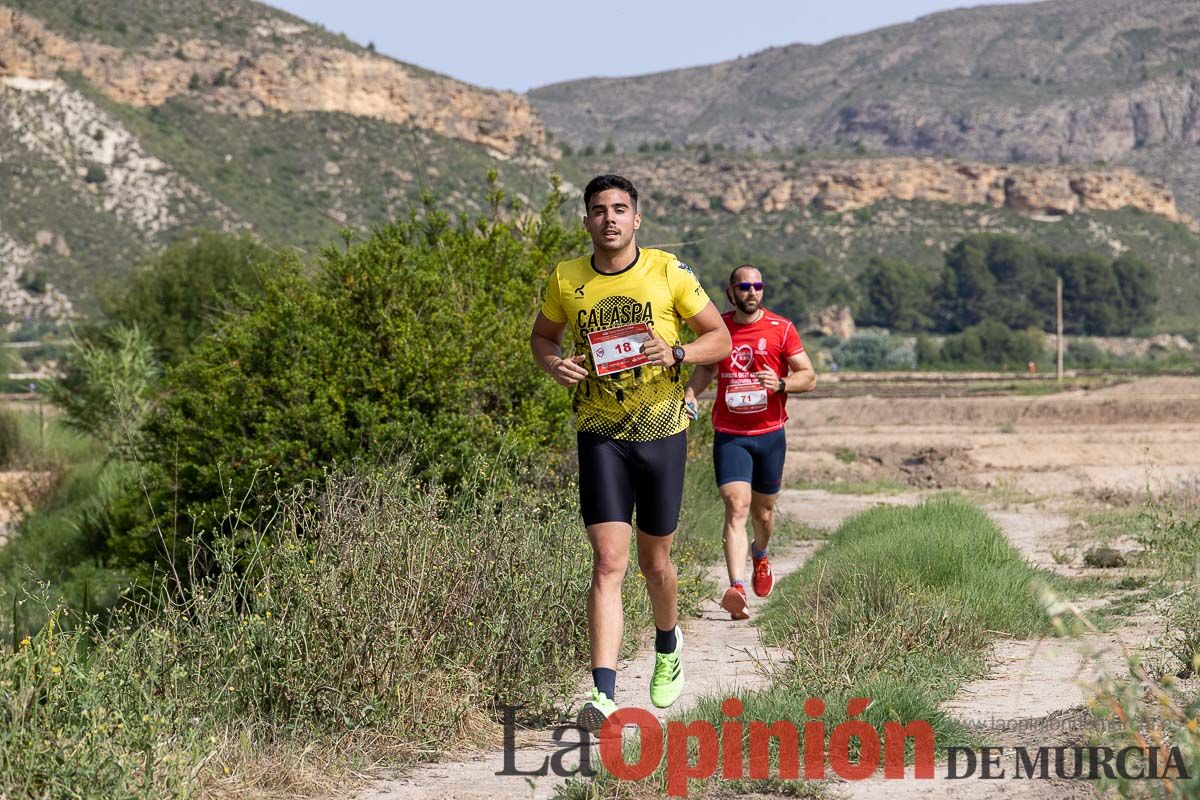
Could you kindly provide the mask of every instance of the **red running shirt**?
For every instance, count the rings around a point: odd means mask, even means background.
[[[717,378],[717,396],[713,406],[712,423],[716,431],[736,435],[760,435],[783,428],[788,418],[786,411],[786,395],[767,391],[753,376],[754,372],[769,368],[782,378],[790,372],[787,359],[804,351],[804,347],[792,323],[783,317],[764,309],[761,317],[753,323],[740,324],[735,321],[733,310],[723,314],[722,318],[730,332],[732,340],[732,353],[720,363]]]

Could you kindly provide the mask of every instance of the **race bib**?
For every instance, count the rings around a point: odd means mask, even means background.
[[[641,351],[642,344],[652,337],[647,323],[636,323],[613,329],[589,333],[587,337],[598,376],[603,376],[613,374],[647,364],[649,360]]]
[[[732,384],[725,391],[725,402],[728,409],[734,413],[755,413],[766,409],[768,394],[766,388],[757,382]]]

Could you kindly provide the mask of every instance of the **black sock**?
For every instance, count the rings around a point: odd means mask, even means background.
[[[677,646],[676,627],[673,627],[666,631],[656,628],[655,649],[657,653],[669,654],[674,652]]]
[[[611,700],[615,700],[615,691],[616,673],[615,669],[607,668],[593,668],[592,674],[595,687],[606,695]]]

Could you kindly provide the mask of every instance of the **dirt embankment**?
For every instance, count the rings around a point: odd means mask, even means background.
[[[941,398],[934,389],[923,397],[799,398],[790,404],[788,478],[794,482],[843,482],[885,480],[920,487],[990,487],[1007,485],[1037,493],[1085,492],[1111,499],[1119,494],[1133,500],[1147,488],[1155,492],[1200,486],[1200,379],[1171,377],[1138,381],[1097,390],[1068,392],[1051,395]]]
[[[879,386],[879,395],[840,399],[832,398],[801,399],[790,406],[789,412],[804,430],[825,427],[931,425],[936,426],[952,425],[960,426],[1016,424],[1037,425],[1070,424],[1074,425],[1153,424],[1200,423],[1200,379],[1172,377],[1131,382],[1094,391],[1078,391],[1036,396],[1008,396],[949,399],[938,397],[936,385],[928,387],[925,397],[889,397],[886,385]]]

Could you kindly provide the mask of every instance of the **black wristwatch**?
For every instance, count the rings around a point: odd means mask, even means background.
[[[781,379],[777,388],[776,391],[777,394],[782,394],[787,395],[787,390],[786,383]]]
[[[675,345],[672,349],[672,353],[674,358],[674,366],[678,366],[683,363],[685,356],[685,351],[683,346],[679,345]]]

